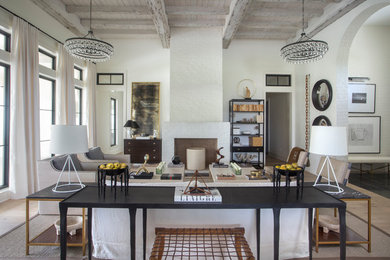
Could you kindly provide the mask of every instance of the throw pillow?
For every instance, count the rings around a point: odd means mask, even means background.
[[[87,157],[88,158],[92,160],[104,160],[104,156],[103,152],[102,152],[100,147],[92,147],[94,148],[90,148],[89,150],[90,151],[85,154]]]
[[[61,155],[63,156],[59,156],[53,157],[53,158],[50,162],[52,166],[53,167],[58,170],[61,171],[63,168],[67,158],[67,155]],[[75,154],[72,154],[71,157],[74,165],[77,171],[82,171],[81,163],[80,162]],[[64,170],[65,171],[69,170],[68,169],[68,165],[67,165]],[[73,168],[71,165],[71,169],[73,172]]]

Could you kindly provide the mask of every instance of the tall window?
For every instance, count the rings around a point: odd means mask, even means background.
[[[74,78],[81,81],[83,80],[83,70],[81,68],[75,67],[74,68]]]
[[[76,121],[76,125],[82,125],[82,89],[78,87],[75,87],[75,107],[76,105],[75,111],[76,115],[75,117]]]
[[[0,31],[0,50],[8,51],[9,53],[10,49],[10,34],[1,30]]]
[[[113,98],[112,97],[110,102],[111,108],[111,121],[110,125],[111,127],[110,131],[111,135],[111,146],[113,146],[117,145],[117,100]]]
[[[8,181],[9,159],[9,114],[9,96],[10,98],[9,89],[9,82],[10,84],[9,77],[10,77],[9,72],[9,65],[4,64],[0,62],[0,188],[8,187]]]
[[[48,52],[42,49],[39,49],[39,64],[50,69],[55,70],[56,70],[56,57]]]
[[[47,158],[51,156],[50,147],[51,125],[55,123],[55,82],[53,79],[47,78],[43,76],[40,76],[39,81],[40,103],[40,139],[41,159]]]

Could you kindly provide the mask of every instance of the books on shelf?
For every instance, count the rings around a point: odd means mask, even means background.
[[[233,111],[238,112],[262,112],[264,109],[264,105],[262,104],[233,104]]]

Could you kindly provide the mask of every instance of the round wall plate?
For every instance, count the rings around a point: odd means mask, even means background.
[[[317,81],[314,86],[312,92],[312,101],[315,108],[321,111],[325,111],[330,105],[332,100],[332,87],[329,81],[328,81],[324,79]]]
[[[330,122],[329,118],[325,117],[327,116],[321,115],[317,117],[314,120],[312,125],[315,126],[331,126],[331,122]]]

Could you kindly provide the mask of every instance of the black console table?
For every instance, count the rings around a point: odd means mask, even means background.
[[[340,259],[346,259],[346,228],[345,221],[346,203],[335,198],[326,193],[311,186],[309,186],[298,189],[294,187],[282,187],[278,188],[268,187],[219,187],[218,189],[222,196],[222,203],[174,203],[174,187],[130,187],[127,193],[118,191],[107,190],[106,194],[100,193],[97,186],[88,185],[83,189],[72,196],[60,202],[61,234],[61,259],[66,260],[66,221],[67,209],[70,207],[88,208],[88,227],[89,259],[91,259],[91,234],[92,208],[128,208],[130,216],[130,242],[131,252],[130,259],[135,260],[135,226],[136,209],[141,208],[143,209],[144,258],[145,256],[146,226],[146,213],[147,209],[237,209],[256,209],[257,217],[256,225],[257,229],[257,259],[259,259],[260,241],[260,209],[265,208],[272,208],[274,215],[274,259],[279,259],[279,221],[281,209],[288,208],[308,208],[308,232],[310,259],[312,258],[312,221],[314,208],[338,208],[339,212],[340,226]]]

